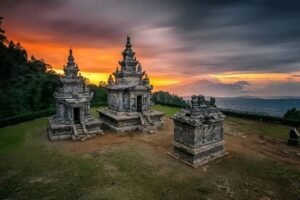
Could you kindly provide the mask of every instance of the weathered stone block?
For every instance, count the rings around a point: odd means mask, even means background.
[[[212,160],[222,157],[227,154],[224,148],[223,130],[223,126],[224,116],[214,105],[203,100],[204,96],[192,96],[192,104],[190,108],[184,109],[177,113],[172,117],[174,121],[174,134],[173,151],[169,154],[191,166],[196,167],[203,165]],[[210,102],[215,102],[211,100]]]
[[[288,140],[288,145],[294,146],[298,146],[299,144],[299,136],[300,136],[296,128],[294,128],[290,130],[290,132]]]

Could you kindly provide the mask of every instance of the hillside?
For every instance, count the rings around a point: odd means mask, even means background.
[[[225,133],[226,149],[230,152],[228,156],[198,169],[191,168],[174,159],[166,154],[172,149],[172,139],[173,123],[167,116],[165,120],[166,125],[164,129],[153,135],[148,135],[133,133],[118,135],[112,134],[107,130],[105,135],[83,143],[70,141],[56,142],[49,142],[46,136],[47,119],[43,118],[0,129],[0,186],[0,199],[256,199],[296,199],[300,194],[300,149],[285,146],[285,138],[289,127],[227,117],[225,123]],[[163,111],[169,116],[175,113],[178,109],[164,106],[155,106],[154,108]],[[96,114],[94,109],[92,114]]]

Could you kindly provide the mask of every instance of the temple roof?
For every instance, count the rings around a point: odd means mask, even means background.
[[[121,70],[117,72],[117,71],[115,72],[116,74],[125,72],[126,71],[130,73],[139,74],[141,74],[141,68],[139,72],[137,69],[137,67],[140,66],[140,65],[135,56],[135,52],[132,50],[132,46],[131,41],[129,36],[127,36],[127,40],[126,43],[125,48],[122,53],[123,56],[123,60],[119,61],[120,67],[121,65]]]
[[[105,88],[108,90],[137,90],[141,91],[141,90],[145,91],[152,90],[152,86],[151,85],[137,84],[133,82],[129,82],[131,83],[124,83],[112,85],[109,85]]]
[[[70,77],[77,77],[79,69],[77,65],[74,60],[75,60],[73,56],[73,52],[71,48],[70,47],[69,52],[67,64],[64,68],[65,76]]]
[[[111,75],[108,80],[108,89],[111,89],[116,90],[118,87],[121,91],[125,88],[130,88],[134,87],[138,85],[143,85],[146,87],[144,88],[139,88],[142,90],[150,90],[148,89],[153,87],[151,86],[150,85],[149,78],[147,77],[146,72],[142,70],[142,67],[138,60],[137,60],[135,56],[135,52],[132,50],[132,46],[131,41],[129,36],[127,36],[126,45],[125,43],[125,48],[122,53],[123,57],[123,58],[120,62],[119,60],[120,68],[116,66],[116,69],[114,73],[113,72],[114,78]]]

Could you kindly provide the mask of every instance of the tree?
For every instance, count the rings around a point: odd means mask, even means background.
[[[53,94],[60,84],[60,76],[51,70],[51,65],[45,63],[44,59],[38,59],[33,56],[29,59],[26,51],[20,44],[8,39],[5,35],[5,31],[1,27],[3,18],[0,16],[0,93],[0,118],[1,118],[48,109],[55,106]],[[107,93],[105,89],[105,83],[98,84],[99,86],[91,84],[87,78],[84,77],[85,85],[89,86],[94,95],[91,103],[102,103],[107,101]]]
[[[173,94],[171,94],[167,92],[162,91],[158,91],[153,93],[151,99],[154,103],[167,104],[181,106],[185,106],[187,105],[186,101],[183,100],[183,98]]]
[[[297,108],[293,108],[289,110],[284,114],[284,118],[294,120],[300,120],[300,110],[295,109]]]
[[[1,28],[3,19],[3,17],[0,17],[0,43],[3,44],[7,41],[6,40],[5,31]]]
[[[5,35],[5,31],[1,27],[3,18],[0,16],[0,94],[0,118],[36,111],[43,109],[47,109],[54,106],[54,101],[53,94],[59,84],[59,76],[51,71],[48,72],[47,69],[51,69],[51,66],[45,63],[44,60],[33,57],[29,60],[25,49],[20,44],[8,39]]]
[[[103,103],[107,102],[107,92],[105,88],[105,87],[94,85],[96,84],[89,84],[88,86],[91,92],[93,92],[94,95],[92,100],[91,101],[92,104],[99,103]]]
[[[108,84],[104,81],[100,81],[98,87],[101,88],[105,88],[107,85]]]

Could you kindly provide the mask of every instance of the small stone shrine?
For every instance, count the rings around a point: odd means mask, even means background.
[[[296,128],[292,128],[294,129],[290,129],[290,132],[287,144],[293,146],[298,146],[299,144],[299,136],[300,136]]]
[[[224,115],[216,108],[215,103],[215,98],[211,98],[209,102],[205,100],[204,96],[200,95],[201,96],[192,96],[191,104],[189,108],[183,109],[179,112],[172,116],[175,125],[174,132],[173,151],[169,154],[191,166],[196,167],[203,165],[210,161],[225,156],[226,152],[224,148],[223,129]]]
[[[141,64],[136,60],[135,53],[132,49],[130,38],[127,37],[126,47],[122,53],[123,57],[123,60],[119,62],[120,70],[118,66],[113,74],[114,78],[110,75],[108,80],[108,84],[106,88],[108,92],[108,109],[98,110],[100,119],[102,120],[104,124],[116,132],[121,132],[137,130],[144,132],[154,133],[156,129],[163,126],[162,118],[164,114],[161,112],[150,110],[151,103],[150,102],[151,92],[153,88],[145,71],[143,71]]]
[[[56,102],[56,113],[53,117],[49,118],[48,129],[48,136],[51,141],[67,139],[78,140],[83,141],[103,132],[100,128],[101,122],[95,118],[90,115],[90,101],[94,94],[90,92],[88,87],[84,84],[84,80],[82,76],[78,75],[79,68],[75,62],[72,53],[72,48],[69,51],[68,61],[66,66],[64,66],[64,75],[60,78],[61,85],[54,94]]]

